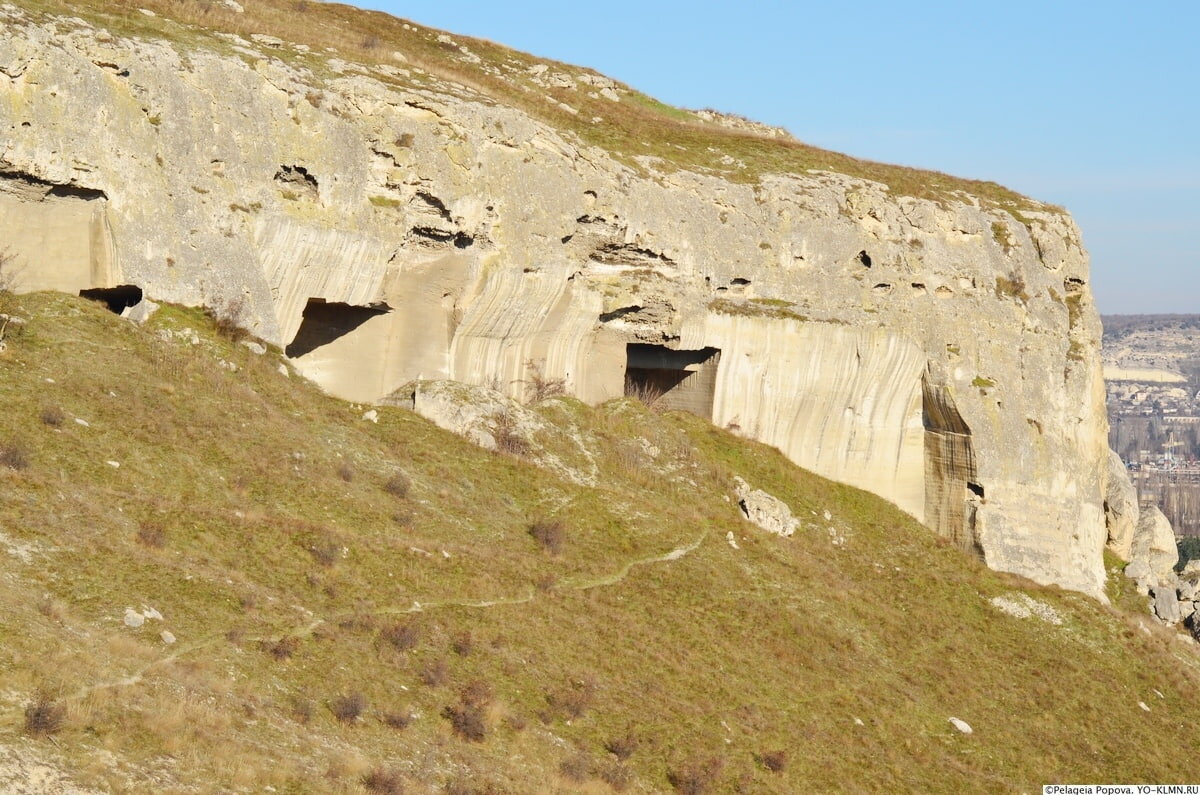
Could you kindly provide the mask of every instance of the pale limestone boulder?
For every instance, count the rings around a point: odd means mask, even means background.
[[[1158,508],[1152,506],[1142,511],[1131,545],[1131,562],[1142,561],[1149,567],[1151,576],[1159,583],[1173,582],[1175,578],[1174,567],[1178,561],[1178,552],[1175,535],[1168,520]]]
[[[1130,559],[1133,536],[1138,524],[1139,514],[1138,498],[1124,463],[1115,451],[1108,450],[1108,468],[1104,504],[1105,518],[1108,535],[1107,547],[1125,561]]]
[[[735,476],[735,491],[742,514],[749,521],[766,531],[785,537],[791,537],[801,525],[800,521],[794,517],[786,503],[762,490],[754,489],[743,479]]]

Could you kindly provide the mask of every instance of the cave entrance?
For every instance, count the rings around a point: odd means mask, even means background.
[[[947,387],[932,385],[922,380],[925,475],[925,517],[927,525],[965,551],[982,556],[982,548],[979,542],[977,509],[985,502],[984,489],[978,480],[971,431],[959,412]]]
[[[336,302],[328,302],[320,298],[310,298],[303,312],[301,324],[293,340],[285,349],[285,354],[292,359],[299,358],[352,332],[371,319],[391,310],[386,305],[362,306]]]
[[[684,410],[711,420],[720,350],[709,347],[698,350],[676,350],[659,345],[631,343],[627,345],[627,361],[624,390],[626,395],[636,396],[667,410]]]
[[[135,285],[120,285],[113,287],[84,289],[79,291],[79,295],[84,298],[104,303],[112,312],[119,314],[141,302],[143,297],[143,290]]]

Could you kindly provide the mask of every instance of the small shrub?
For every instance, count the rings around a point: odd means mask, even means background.
[[[604,743],[604,748],[622,762],[628,760],[638,748],[639,742],[638,738],[630,732],[627,732],[622,735],[610,739]]]
[[[541,364],[529,359],[525,364],[529,375],[528,379],[523,381],[526,391],[526,404],[533,404],[539,403],[549,398],[565,394],[565,378],[549,378],[543,372]]]
[[[560,763],[559,770],[562,776],[568,780],[577,783],[582,783],[590,777],[592,772],[592,759],[584,752],[577,752]]]
[[[355,472],[353,466],[348,462],[341,462],[337,469],[337,474],[341,480],[347,483],[351,483],[354,479]]]
[[[629,787],[633,781],[633,775],[629,768],[619,763],[610,763],[601,767],[599,771],[599,777],[613,789],[618,792],[623,791]]]
[[[460,690],[460,701],[463,705],[477,707],[483,709],[490,705],[493,699],[493,693],[489,684],[482,680],[473,680]]]
[[[380,639],[392,645],[397,651],[404,652],[411,650],[419,643],[421,636],[420,628],[412,623],[397,623],[384,628],[380,633]]]
[[[300,697],[295,697],[291,703],[291,713],[293,718],[299,723],[304,724],[308,724],[311,720],[314,714],[314,706],[312,701],[308,699]]]
[[[290,659],[298,651],[300,644],[299,638],[294,636],[284,636],[277,640],[264,642],[265,651],[276,660],[283,660]]]
[[[356,721],[367,707],[367,698],[360,692],[355,691],[335,698],[330,705],[330,710],[338,720],[344,723],[351,723]]]
[[[5,443],[0,443],[0,466],[19,471],[27,469],[30,465],[30,456],[25,446],[19,442],[10,441]]]
[[[673,769],[668,772],[668,780],[677,792],[687,795],[703,795],[713,790],[724,767],[723,761],[715,757],[705,759],[691,760]]]
[[[764,767],[771,772],[780,773],[786,768],[787,760],[787,756],[785,750],[776,750],[767,752],[761,754],[761,761]]]
[[[574,720],[583,716],[591,706],[594,700],[595,686],[590,682],[575,682],[570,686],[554,692],[547,695],[547,702],[550,709],[549,715],[559,714],[570,720]]]
[[[473,639],[470,632],[464,632],[456,635],[452,641],[451,647],[454,653],[461,657],[466,657],[470,655],[473,649]]]
[[[420,671],[419,677],[426,686],[433,687],[439,687],[443,685],[447,682],[449,675],[449,671],[448,666],[445,660],[441,658],[437,658],[425,664]]]
[[[24,712],[24,726],[26,733],[35,736],[46,736],[58,732],[62,727],[65,717],[65,707],[54,700],[46,693],[39,693],[32,702],[27,705]]]
[[[166,542],[166,532],[162,525],[155,522],[143,522],[139,527],[137,534],[137,540],[144,546],[151,548],[162,548]]]
[[[408,496],[411,486],[411,480],[402,472],[396,472],[384,483],[383,490],[387,493],[398,499],[404,499]]]
[[[376,767],[362,778],[363,785],[369,792],[383,793],[387,795],[400,795],[404,790],[404,776],[397,770],[388,768]]]
[[[530,451],[530,445],[520,433],[517,419],[514,413],[510,411],[501,411],[492,415],[493,433],[497,450],[504,453],[517,456],[526,456]]]
[[[393,711],[389,710],[382,713],[381,720],[384,724],[393,729],[402,730],[407,728],[412,722],[414,718],[410,711]]]
[[[544,549],[551,554],[557,556],[562,552],[566,534],[563,524],[560,520],[540,519],[529,524],[529,535],[539,542]]]
[[[20,270],[15,267],[16,256],[8,248],[0,249],[0,293],[11,292],[14,290]]]
[[[66,420],[66,415],[62,408],[57,405],[47,405],[42,408],[40,414],[40,418],[44,425],[57,428],[61,426]]]
[[[330,535],[326,535],[313,542],[307,549],[317,563],[325,567],[331,567],[340,557],[342,546],[337,540]]]
[[[448,706],[443,709],[442,716],[450,720],[453,731],[462,738],[475,742],[481,742],[486,738],[487,730],[483,708],[476,706],[461,704],[456,706]]]

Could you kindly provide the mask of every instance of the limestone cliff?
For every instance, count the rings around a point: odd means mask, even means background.
[[[0,10],[0,241],[15,255],[22,289],[99,290],[119,303],[144,292],[158,299],[223,308],[262,338],[284,347],[301,371],[347,400],[376,401],[413,379],[453,379],[521,393],[533,367],[590,403],[641,390],[776,446],[804,467],[885,496],[996,568],[1099,595],[1103,579],[1106,424],[1098,353],[1100,328],[1088,284],[1087,258],[1070,217],[1032,201],[1010,209],[961,191],[920,199],[863,178],[817,170],[740,180],[643,157],[619,157],[480,91],[396,63],[364,66],[335,58],[287,57],[308,50],[275,39],[190,31],[185,44],[5,4]],[[597,75],[563,78],[615,104],[628,100],[623,89]]]

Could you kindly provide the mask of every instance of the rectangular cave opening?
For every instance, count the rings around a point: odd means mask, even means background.
[[[329,302],[320,298],[310,298],[303,312],[301,325],[294,338],[285,349],[286,356],[293,359],[301,357],[354,331],[373,317],[391,311],[386,304],[363,306],[337,302]]]
[[[709,346],[698,350],[678,350],[659,345],[630,342],[627,346],[627,357],[624,393],[629,396],[635,396],[666,410],[684,410],[711,420],[720,350]]]

